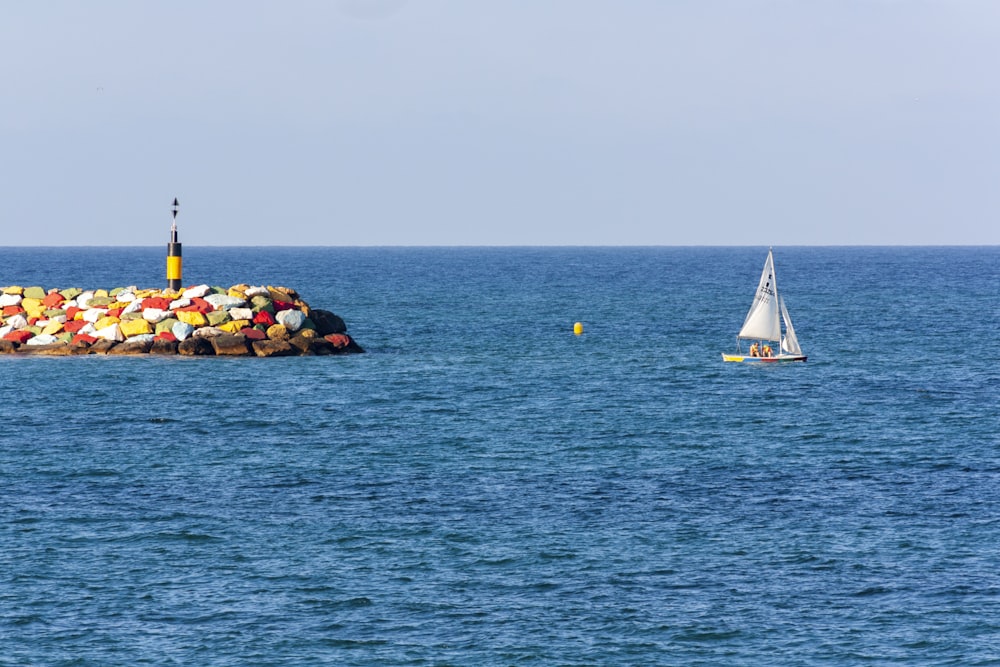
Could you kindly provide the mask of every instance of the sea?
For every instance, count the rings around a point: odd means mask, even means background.
[[[338,313],[366,354],[296,358],[0,357],[0,666],[181,665],[218,666],[413,665],[997,665],[1000,654],[1000,247],[774,247],[776,277],[808,362],[781,364],[722,363],[750,306],[768,247],[184,247],[185,284],[269,284],[293,287],[309,305]],[[165,286],[165,247],[0,248],[0,285],[97,288]]]

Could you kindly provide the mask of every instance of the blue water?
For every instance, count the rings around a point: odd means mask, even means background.
[[[722,363],[751,300],[767,248],[185,248],[185,282],[282,284],[296,288],[311,305],[339,313],[367,354],[335,357],[254,359],[0,356],[0,665],[985,665],[1000,658],[1000,248],[775,248],[777,275],[809,362],[766,366]],[[0,252],[0,284],[96,287],[163,284],[164,248],[8,248]]]

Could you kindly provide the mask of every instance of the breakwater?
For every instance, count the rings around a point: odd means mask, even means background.
[[[155,354],[197,356],[251,356],[332,355],[365,351],[349,336],[344,320],[330,311],[311,308],[295,290],[281,286],[255,286],[239,284],[226,288],[203,284],[180,290],[139,289],[134,286],[92,290],[10,286],[0,289],[0,353],[55,355],[96,354]]]

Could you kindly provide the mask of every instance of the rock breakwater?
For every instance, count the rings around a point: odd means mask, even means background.
[[[365,351],[349,336],[343,319],[329,311],[311,308],[293,289],[279,286],[233,285],[227,289],[204,284],[177,291],[123,287],[95,290],[10,286],[0,289],[0,353],[56,355],[95,354],[177,354],[191,356],[251,356],[332,355]]]

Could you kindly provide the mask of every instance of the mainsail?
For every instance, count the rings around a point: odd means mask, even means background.
[[[781,341],[781,326],[779,314],[779,305],[776,295],[776,285],[774,273],[772,252],[769,250],[753,302],[738,335],[738,338],[774,341]]]
[[[790,354],[797,355],[801,355],[802,351],[799,344],[789,315],[785,306],[784,297],[780,298],[780,307],[781,313],[785,326],[785,335],[781,342],[781,346],[782,350]]]

